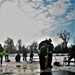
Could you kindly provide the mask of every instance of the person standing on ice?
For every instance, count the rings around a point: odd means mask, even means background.
[[[0,45],[0,58],[1,62],[0,60],[1,64],[2,66],[3,58],[3,48],[1,44]]]
[[[73,57],[75,60],[75,46],[74,44],[70,50],[69,49],[68,58],[68,65],[66,66],[70,66],[70,61]]]
[[[47,43],[48,47],[47,51],[48,59],[48,68],[52,68],[52,64],[51,66],[52,63],[52,60],[54,48],[54,44],[53,46],[52,41],[50,38]]]
[[[45,70],[45,57],[47,54],[47,40],[44,40],[40,42],[39,45],[38,52],[39,58],[40,70]]]
[[[23,51],[23,61],[27,61],[27,50],[25,48]]]
[[[5,61],[7,62],[9,59],[9,54],[8,50],[3,50],[3,55],[5,55]]]
[[[34,52],[35,51],[31,51],[30,54],[30,61],[32,61],[33,60]]]

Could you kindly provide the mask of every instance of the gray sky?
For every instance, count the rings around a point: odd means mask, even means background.
[[[66,26],[68,26],[72,24],[73,24],[74,17],[74,13],[75,11],[73,10],[72,9],[69,13],[68,10],[71,8],[69,7],[73,7],[72,5],[74,4],[70,3],[70,0],[44,0],[46,1],[40,0],[42,1],[38,0],[0,0],[0,27],[1,25],[0,30],[0,43],[4,44],[4,40],[6,40],[8,36],[9,37],[14,40],[14,41],[16,44],[18,39],[22,39],[22,42],[25,44],[30,44],[34,41],[38,41],[38,42],[44,39],[48,38],[52,38],[53,42],[55,45],[63,41],[59,38],[58,39],[57,33],[58,29],[60,32],[60,27],[62,28]],[[56,34],[55,36],[54,32],[55,30]]]

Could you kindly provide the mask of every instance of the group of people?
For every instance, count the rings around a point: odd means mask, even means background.
[[[47,39],[42,41],[39,43],[38,51],[39,59],[40,68],[41,70],[50,69],[52,68],[52,64],[51,66],[52,62],[52,58],[54,49],[55,51],[54,46],[51,39]],[[4,50],[1,44],[0,45],[0,56],[1,62],[0,60],[2,66],[3,56],[4,54],[5,56],[5,60],[8,61],[9,60],[9,56],[8,58],[9,54],[8,51]],[[68,67],[70,64],[70,60],[73,58],[75,58],[75,45],[73,45],[68,54]],[[15,58],[16,62],[20,62],[21,57],[19,53],[18,53]],[[27,58],[27,53],[25,50],[23,53],[23,61],[27,61],[26,56]],[[31,51],[30,54],[30,61],[32,61],[33,60],[34,52],[35,51]],[[47,62],[46,60],[47,57]]]
[[[16,62],[20,62],[21,56],[19,52],[15,57],[15,60]],[[24,50],[23,53],[23,61],[27,61],[27,51]],[[32,62],[34,54],[34,51],[31,51],[30,54],[30,61]]]
[[[40,68],[41,70],[45,70],[47,68],[52,68],[52,64],[51,66],[52,62],[52,56],[54,49],[54,45],[52,44],[52,40],[51,39],[47,40],[47,39],[43,41],[39,44],[38,52],[39,58]],[[48,64],[45,64],[46,59],[45,58],[47,55],[48,57]]]
[[[51,39],[47,40],[47,39],[39,43],[38,53],[39,57],[40,68],[41,70],[50,69],[52,68],[52,64],[51,66],[52,63],[52,60],[53,52],[55,49],[54,50],[54,45],[52,44],[52,40]],[[70,61],[73,57],[75,60],[75,45],[73,45],[69,51],[68,54],[68,65],[66,66],[69,66],[70,65]],[[46,60],[47,57],[47,62]]]

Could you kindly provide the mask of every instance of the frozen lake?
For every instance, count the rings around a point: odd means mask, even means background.
[[[65,57],[67,57],[67,54],[53,54],[52,66],[53,64],[53,63],[57,61],[60,62],[61,65],[63,65],[64,56]],[[12,58],[13,60],[14,62],[15,60],[15,58],[16,54],[9,54],[9,59]],[[33,59],[34,57],[34,61],[39,61],[39,58],[37,53],[35,53]],[[30,58],[30,54],[28,52],[27,56],[27,60],[28,62]],[[20,53],[21,57],[21,61],[23,61],[22,53],[21,55]],[[3,58],[3,62],[5,60],[4,56]],[[11,59],[11,61],[12,61],[12,60]]]
[[[63,64],[64,57],[67,57],[67,54],[53,54],[52,66],[53,64],[53,63],[57,61],[58,63],[59,61],[62,66]],[[10,60],[15,62],[15,58],[16,54],[9,54],[9,58]],[[34,57],[34,61],[39,61],[39,58],[37,53],[35,53],[33,59]],[[27,60],[28,62],[30,58],[30,54],[27,54]],[[21,55],[20,53],[21,57],[21,63],[23,60],[22,53]],[[3,61],[5,61],[5,57],[3,57]],[[73,64],[72,62],[71,64]],[[11,58],[12,58],[12,59],[11,60]],[[73,60],[73,59],[72,58],[72,60]]]
[[[5,62],[4,56],[3,59],[3,65],[4,66],[0,67],[0,75],[75,75],[75,67],[69,67],[65,66],[55,67],[54,65],[51,71],[52,72],[46,73],[47,72],[41,73],[40,74],[40,70],[39,61],[38,63],[39,59],[37,58],[39,58],[37,54],[34,55],[34,59],[36,60],[33,60],[37,62],[28,63],[25,61],[23,61],[23,57],[22,57],[21,58],[21,62],[19,63],[15,62],[15,58],[16,54],[10,54],[9,56],[10,62]],[[66,56],[61,56],[61,53],[60,56],[53,56],[53,59],[52,66],[53,64],[56,60],[57,58],[57,61],[61,63],[62,66],[63,64],[63,58]],[[27,61],[29,61],[29,55],[28,53]],[[22,53],[21,55],[22,56]],[[18,66],[20,67],[17,67]]]

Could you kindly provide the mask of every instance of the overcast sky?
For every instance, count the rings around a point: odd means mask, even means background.
[[[57,35],[58,32],[60,32],[60,30],[66,30],[71,33],[72,36],[69,42],[71,44],[73,41],[74,36],[75,36],[74,32],[75,26],[75,9],[74,11],[75,5],[74,7],[75,2],[74,2],[75,0],[0,0],[0,43],[3,44],[5,40],[6,40],[8,36],[9,37],[14,40],[14,41],[16,44],[18,39],[22,39],[23,44],[27,44],[27,45],[32,43],[34,41],[40,42],[42,40],[48,38],[46,39],[50,38],[52,39],[54,44],[57,45],[57,44],[62,42],[62,41]]]

